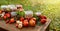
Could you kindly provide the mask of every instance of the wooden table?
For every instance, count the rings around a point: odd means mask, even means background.
[[[0,21],[0,27],[9,31],[45,31],[49,25],[51,21],[50,19],[47,19],[47,22],[44,24],[40,26],[31,27],[27,27],[26,29],[26,27],[21,29],[16,28],[15,25],[16,24],[6,24],[5,21]]]

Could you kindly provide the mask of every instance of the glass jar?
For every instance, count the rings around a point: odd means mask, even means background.
[[[5,9],[9,7],[6,5],[1,5],[1,9]]]
[[[8,5],[8,7],[12,10],[16,10],[18,8],[14,5]]]
[[[25,18],[29,18],[33,17],[33,11],[25,11]]]
[[[40,16],[41,14],[41,12],[35,12],[35,15]]]
[[[7,11],[5,10],[9,7],[6,5],[1,5],[1,9],[4,11]]]
[[[11,12],[11,16],[16,16],[17,15],[16,12]]]

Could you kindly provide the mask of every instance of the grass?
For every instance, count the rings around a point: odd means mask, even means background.
[[[24,10],[33,10],[34,12],[38,11],[42,12],[43,15],[45,15],[52,20],[50,27],[50,31],[54,31],[55,28],[56,31],[60,30],[60,1],[59,3],[60,0],[0,0],[0,5],[1,5],[14,4],[19,4],[23,5]]]

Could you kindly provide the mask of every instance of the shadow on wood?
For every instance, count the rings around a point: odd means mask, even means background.
[[[8,31],[8,30],[1,28],[0,27],[0,31]]]

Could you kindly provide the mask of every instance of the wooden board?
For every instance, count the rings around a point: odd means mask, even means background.
[[[47,19],[47,21],[44,25],[32,27],[27,27],[20,29],[16,28],[15,25],[16,24],[6,24],[5,21],[0,21],[0,27],[1,27],[9,31],[45,31],[49,24],[50,24],[51,20],[49,19]]]

